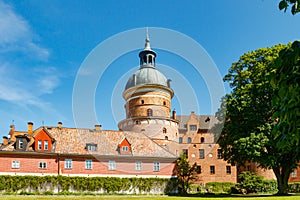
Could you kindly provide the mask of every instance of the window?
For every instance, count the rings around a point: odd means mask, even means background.
[[[23,149],[24,145],[23,145],[24,143],[22,142],[24,141],[20,139],[19,142],[19,149]]]
[[[72,169],[72,159],[65,159],[65,169]]]
[[[250,165],[247,165],[247,171],[251,171],[251,169]]]
[[[136,169],[137,171],[141,171],[142,169],[142,162],[138,161],[136,163]]]
[[[147,109],[147,116],[152,116],[153,113],[151,112],[153,112],[152,109]]]
[[[141,100],[141,104],[144,104],[144,100]]]
[[[210,174],[215,174],[215,166],[210,166]]]
[[[92,160],[85,160],[85,169],[92,169]]]
[[[48,167],[47,166],[46,162],[39,162],[39,167],[40,169],[44,169]]]
[[[135,123],[135,124],[139,125],[137,124],[140,124],[140,121],[136,120]]]
[[[182,137],[179,137],[179,143],[182,143],[183,142],[182,139],[183,141]]]
[[[226,174],[229,174],[227,175],[231,174],[231,166],[226,166]]]
[[[97,144],[86,144],[86,149],[89,151],[96,151],[97,149]]]
[[[292,178],[296,178],[297,176],[297,171],[295,169],[292,173]]]
[[[201,174],[201,166],[197,166],[197,174]]]
[[[116,162],[111,160],[108,162],[109,168],[109,170],[115,170],[116,168]]]
[[[164,100],[163,103],[164,107],[166,104],[166,102]]]
[[[20,167],[20,161],[12,161],[12,168],[15,169],[19,169]]]
[[[38,140],[38,150],[41,150],[42,148],[42,140]]]
[[[205,139],[206,138],[202,137],[201,136],[200,143],[204,143]]]
[[[122,146],[122,151],[124,152],[128,152],[128,146]]]
[[[188,138],[188,143],[191,143],[192,141],[192,140],[189,136]]]
[[[218,159],[222,159],[222,151],[223,150],[219,149],[217,151],[217,157]]]
[[[199,157],[200,159],[204,159],[205,158],[204,149],[199,149]]]
[[[48,150],[48,140],[45,140],[44,143],[44,150]]]
[[[167,129],[165,128],[163,128],[163,133],[167,133]]]
[[[190,131],[196,131],[197,129],[197,125],[190,125],[189,127]]]
[[[187,155],[186,156],[187,159],[188,157],[188,149],[183,149],[183,154]]]
[[[160,163],[158,162],[154,162],[153,169],[153,171],[160,171]]]
[[[168,140],[168,136],[165,136],[165,140]]]

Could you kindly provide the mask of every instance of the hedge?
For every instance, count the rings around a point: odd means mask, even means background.
[[[21,193],[50,193],[48,194],[57,193],[81,192],[104,193],[149,193],[151,190],[151,193],[164,194],[171,194],[177,192],[177,179],[155,178],[128,178],[106,177],[99,177],[57,176],[16,176],[2,175],[0,178],[0,192],[5,193],[13,193],[17,192]]]

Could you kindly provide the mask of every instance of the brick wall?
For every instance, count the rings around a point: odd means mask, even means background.
[[[1,151],[0,158],[0,173],[5,174],[33,174],[48,175],[46,174],[57,175],[59,171],[61,175],[107,175],[116,175],[120,176],[124,175],[137,176],[158,176],[169,177],[174,176],[175,161],[167,160],[146,159],[144,158],[138,159],[134,159],[126,156],[123,158],[114,157],[108,158],[98,158],[91,156],[84,157],[80,156],[59,156],[56,154],[33,154],[19,153],[21,154],[14,153],[10,153],[6,154]],[[70,169],[66,169],[65,162],[66,159],[72,159],[72,166]],[[20,161],[20,168],[16,169],[12,169],[12,161]],[[154,171],[153,169],[153,162],[160,162],[160,171]],[[92,160],[92,169],[86,169],[85,160]],[[110,161],[115,161],[115,170],[109,170],[108,163]],[[137,172],[136,167],[136,161],[140,161],[142,164],[142,170]],[[46,168],[44,169],[39,168],[39,162],[46,162]],[[58,172],[58,165],[60,169]]]

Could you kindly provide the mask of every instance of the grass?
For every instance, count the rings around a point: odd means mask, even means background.
[[[161,200],[165,199],[176,200],[196,200],[194,199],[206,200],[225,199],[244,200],[296,200],[300,199],[300,195],[283,196],[283,197],[267,195],[259,195],[253,196],[249,195],[245,196],[215,196],[215,195],[199,197],[200,196],[180,197],[176,197],[172,196],[172,197],[167,196],[145,195],[138,196],[128,195],[117,195],[83,196],[71,196],[73,195],[66,196],[48,195],[50,196],[28,195],[30,196],[18,195],[5,195],[1,196],[0,194],[0,199],[3,200],[78,200],[120,200],[124,199],[129,200],[151,200],[149,199],[156,200]]]

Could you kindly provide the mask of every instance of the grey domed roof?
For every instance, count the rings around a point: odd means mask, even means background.
[[[144,68],[140,68],[136,73],[131,76],[127,82],[125,89],[126,90],[129,88],[134,87],[140,85],[154,84],[161,85],[167,87],[168,87],[168,81],[166,77],[160,72],[154,68],[152,67],[142,67]]]

